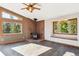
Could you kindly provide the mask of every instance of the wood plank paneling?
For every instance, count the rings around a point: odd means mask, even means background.
[[[26,17],[24,17],[20,15],[8,10],[4,8],[0,7],[0,40],[1,44],[5,44],[5,41],[7,45],[7,43],[8,43],[21,41],[31,38],[31,34],[30,33],[35,31],[35,27],[34,23],[35,25],[34,21]],[[6,34],[6,36],[4,32],[3,34],[2,27],[2,23],[4,22],[15,22],[23,24],[22,25],[22,34],[15,34],[17,33],[13,34]],[[6,19],[8,18],[5,19],[1,17],[1,13],[6,11],[8,13],[10,13],[16,16],[18,16],[22,18],[22,20],[16,20]],[[11,40],[8,40],[6,41],[7,38],[9,38],[10,36]],[[24,40],[24,38],[25,38],[25,39]],[[14,39],[15,39],[15,40],[14,41]]]
[[[38,21],[37,24],[37,33],[39,34],[39,38],[42,39],[44,39],[44,20],[40,21]]]

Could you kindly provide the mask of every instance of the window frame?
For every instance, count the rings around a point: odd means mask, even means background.
[[[23,33],[22,28],[22,23],[14,22],[3,22],[2,25],[2,33],[5,34],[22,34]],[[4,33],[3,31],[3,27],[4,23],[13,23],[20,24],[21,30],[20,28],[21,32],[19,33]]]

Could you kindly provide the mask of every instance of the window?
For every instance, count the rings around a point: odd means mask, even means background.
[[[5,12],[3,12],[2,15],[3,18],[10,18],[10,14],[9,14]]]
[[[17,20],[22,20],[22,18],[12,15],[6,12],[2,12],[2,18],[7,18]]]
[[[17,19],[19,18],[15,16],[11,16],[11,19]]]
[[[53,33],[56,34],[66,34],[77,35],[77,18],[72,18],[74,19],[70,19],[61,21],[54,21],[53,24]]]
[[[4,22],[3,25],[3,33],[22,33],[22,24],[18,23],[13,23],[15,22],[12,23],[8,22]]]

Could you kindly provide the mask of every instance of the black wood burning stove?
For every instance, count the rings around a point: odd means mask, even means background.
[[[31,33],[33,39],[37,40],[38,39],[38,35],[37,32],[32,32],[34,33]]]
[[[35,32],[31,33],[33,39],[37,40],[38,38],[38,34],[36,28],[37,30],[37,22],[36,24],[37,20],[38,19],[34,18],[35,24]]]

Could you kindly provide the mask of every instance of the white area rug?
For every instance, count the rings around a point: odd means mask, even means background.
[[[19,46],[12,48],[12,49],[21,54],[25,56],[37,56],[51,49],[52,49],[52,48],[40,45],[32,43],[28,44],[25,45]]]
[[[0,52],[0,56],[6,56],[1,52]]]
[[[74,53],[70,52],[64,52],[66,53],[62,56],[76,56]]]

